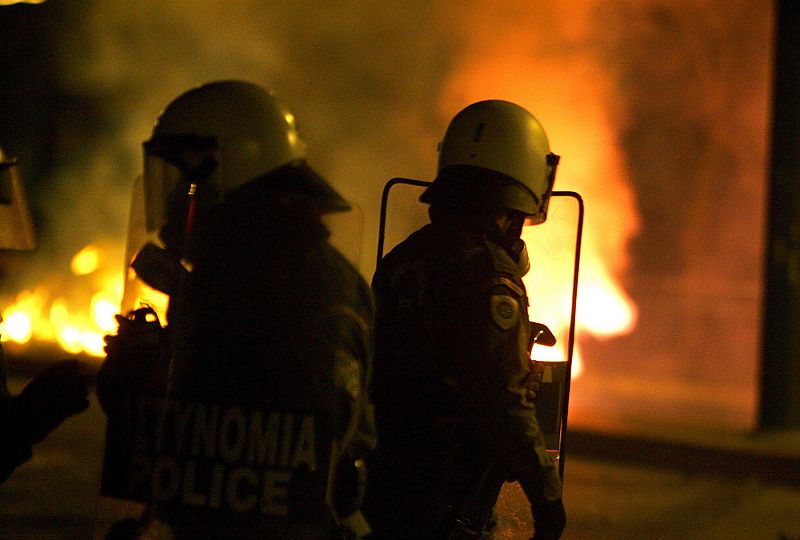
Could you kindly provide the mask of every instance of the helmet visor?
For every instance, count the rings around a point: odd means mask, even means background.
[[[216,139],[212,137],[189,135],[171,135],[167,136],[155,136],[144,144],[144,208],[147,230],[152,231],[158,230],[166,221],[168,216],[168,199],[181,181],[198,183],[206,181],[211,176],[217,164],[214,154],[217,147]]]

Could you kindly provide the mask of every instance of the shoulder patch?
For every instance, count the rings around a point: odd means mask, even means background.
[[[491,298],[491,315],[494,322],[504,330],[511,328],[518,321],[519,305],[517,300],[510,296],[506,295],[493,295]]]

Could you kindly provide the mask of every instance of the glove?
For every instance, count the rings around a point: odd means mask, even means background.
[[[106,345],[104,349],[108,356],[104,365],[111,363],[120,364],[118,368],[124,370],[142,367],[135,363],[154,356],[159,356],[152,351],[158,351],[162,346],[162,329],[157,315],[151,307],[144,307],[130,312],[127,316],[115,315],[118,326],[118,334],[105,336]]]
[[[531,362],[531,370],[525,382],[525,388],[526,392],[525,396],[528,401],[534,401],[540,386],[544,370],[544,366],[539,362]]]
[[[168,368],[168,359],[164,357],[166,337],[156,314],[150,307],[143,307],[131,312],[126,316],[116,315],[119,327],[117,335],[105,335],[107,357],[99,368],[97,379],[97,394],[100,405],[109,416],[116,416],[124,410],[125,396],[129,388],[158,392],[164,390]]]
[[[535,533],[532,540],[557,540],[561,536],[566,524],[566,515],[562,499],[560,498],[554,501],[543,501],[538,503],[532,508],[532,512],[534,520]]]
[[[25,438],[27,443],[32,444],[40,441],[67,418],[88,409],[88,383],[91,377],[89,369],[76,360],[63,360],[48,368],[27,385],[19,395],[13,399],[13,409],[19,429],[19,433]]]

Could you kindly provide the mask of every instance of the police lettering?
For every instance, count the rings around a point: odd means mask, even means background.
[[[238,513],[255,512],[266,515],[287,515],[290,511],[290,491],[296,475],[314,475],[318,467],[316,422],[314,414],[270,411],[234,405],[212,404],[172,399],[167,400],[141,395],[134,410],[132,442],[134,446],[129,467],[127,492],[132,493],[146,492],[156,502],[228,510]]]

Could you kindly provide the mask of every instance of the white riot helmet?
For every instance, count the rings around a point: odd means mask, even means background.
[[[438,175],[431,187],[422,194],[420,201],[429,203],[438,201],[456,206],[474,204],[509,209],[526,214],[533,223],[541,223],[545,221],[559,157],[551,152],[546,134],[540,124],[530,112],[511,102],[500,100],[487,100],[474,103],[458,113],[449,124],[439,149]]]
[[[295,167],[289,176],[293,185],[279,185],[276,189],[300,192],[322,213],[349,210],[349,204],[322,178],[305,163],[306,152],[305,143],[299,136],[294,115],[268,91],[252,83],[231,80],[208,83],[190,90],[177,98],[167,106],[156,121],[151,139],[145,143],[145,189],[148,229],[155,230],[165,219],[166,201],[179,180],[194,173],[212,184],[221,198],[237,188],[255,179],[262,178],[282,167]]]

